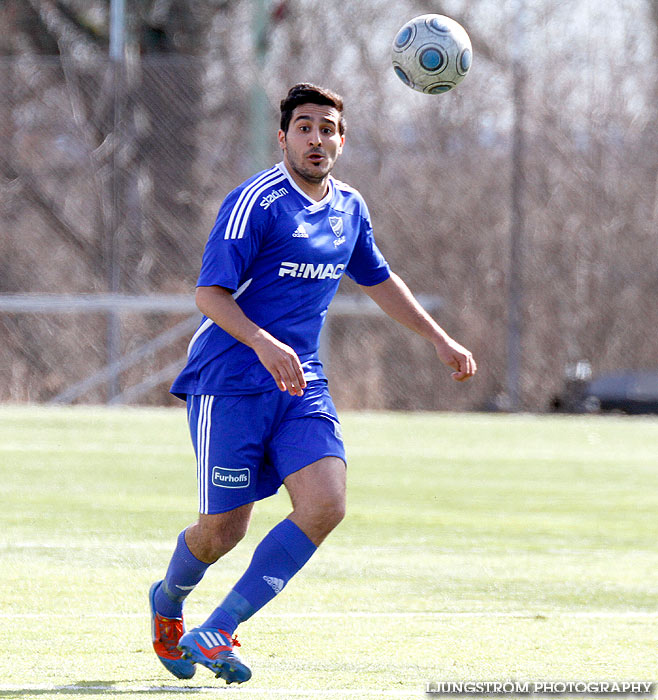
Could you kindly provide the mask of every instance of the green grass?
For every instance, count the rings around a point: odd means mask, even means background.
[[[420,414],[345,414],[343,422],[350,460],[348,517],[280,597],[240,628],[244,657],[252,663],[254,678],[245,686],[226,688],[202,668],[186,683],[168,676],[151,651],[146,594],[151,582],[162,576],[179,531],[193,520],[196,505],[195,466],[183,410],[0,407],[0,599],[4,625],[0,639],[0,698],[218,697],[271,698],[424,698],[426,682],[453,680],[658,680],[658,419]],[[288,499],[284,492],[258,505],[248,538],[211,569],[186,606],[187,623],[200,623],[242,572],[257,541],[289,511]]]

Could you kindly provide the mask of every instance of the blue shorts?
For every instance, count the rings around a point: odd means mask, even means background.
[[[340,423],[325,381],[309,382],[301,398],[276,389],[264,393],[235,396],[187,395],[188,423],[197,458],[197,475],[199,491],[199,513],[210,514],[225,512],[275,494],[287,476],[324,457],[334,456],[346,461]]]

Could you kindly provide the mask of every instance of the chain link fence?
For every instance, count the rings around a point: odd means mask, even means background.
[[[520,281],[520,409],[545,410],[562,387],[566,365],[586,358],[596,371],[655,366],[658,355],[657,155],[650,116],[629,118],[628,111],[593,93],[567,117],[559,102],[573,87],[546,79],[523,83],[523,110],[510,111],[513,77],[510,69],[494,83],[486,69],[470,77],[457,92],[438,98],[410,95],[404,104],[388,83],[370,91],[344,77],[330,84],[346,96],[348,127],[346,149],[334,174],[360,189],[369,205],[378,242],[394,268],[416,293],[443,302],[431,310],[446,330],[475,353],[481,369],[476,380],[458,387],[438,365],[431,346],[386,318],[347,304],[333,316],[323,338],[333,394],[341,408],[473,410],[505,407],[508,387],[510,240],[513,201],[519,202],[523,225],[516,272]],[[106,61],[24,57],[0,59],[0,295],[109,295],[102,309],[21,307],[17,300],[0,308],[0,401],[122,401],[173,405],[167,385],[182,364],[195,316],[193,308],[126,305],[121,298],[192,298],[203,247],[222,198],[256,169],[279,160],[275,145],[278,99],[299,75],[283,66],[264,76],[264,102],[256,99],[258,89],[213,68],[207,59],[187,57],[142,58],[122,65]],[[349,300],[359,291],[346,279],[339,293]],[[522,133],[524,149],[514,157],[513,142]],[[271,135],[259,152],[256,146],[264,133]]]

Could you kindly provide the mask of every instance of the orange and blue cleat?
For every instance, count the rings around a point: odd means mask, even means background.
[[[166,669],[176,677],[180,679],[188,679],[193,677],[196,671],[194,664],[185,658],[178,648],[181,637],[186,633],[183,618],[166,618],[156,612],[154,598],[161,581],[152,584],[149,594],[151,617],[153,646],[157,656]]]
[[[183,658],[191,662],[202,664],[211,670],[217,677],[225,680],[228,685],[234,682],[242,683],[251,679],[251,671],[235,652],[233,648],[241,646],[236,638],[217,628],[201,627],[192,630],[184,634],[180,639],[178,647],[182,654]]]

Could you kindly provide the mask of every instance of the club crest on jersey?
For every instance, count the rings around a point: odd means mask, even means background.
[[[337,238],[341,237],[343,234],[343,222],[342,218],[338,217],[330,216],[329,221],[331,227],[334,233]]]
[[[334,240],[334,246],[336,247],[344,243],[347,240],[343,234],[344,229],[343,222],[343,218],[330,216],[329,221],[331,227],[336,237]]]

